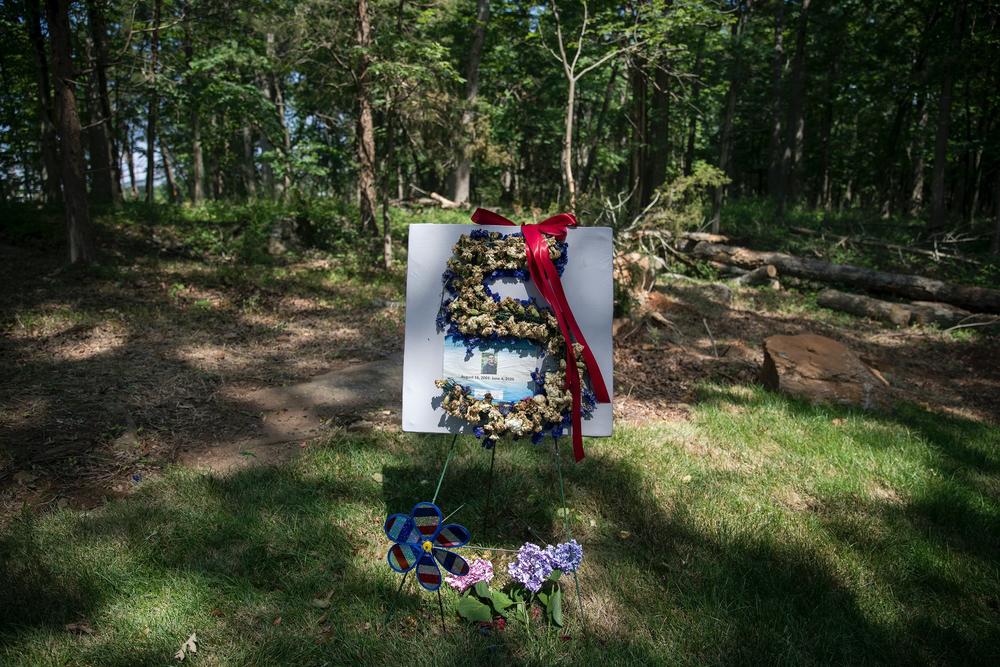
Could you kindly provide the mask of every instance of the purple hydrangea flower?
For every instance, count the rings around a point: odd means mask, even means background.
[[[509,564],[508,571],[511,577],[516,581],[532,592],[538,592],[542,585],[553,569],[549,559],[546,554],[538,545],[531,543],[525,543],[519,550],[515,561]]]
[[[449,575],[445,577],[446,583],[460,592],[463,592],[477,583],[481,582],[488,582],[492,580],[494,575],[492,563],[488,560],[482,559],[477,559],[470,564],[468,575],[460,576],[453,576]]]
[[[557,569],[564,573],[570,573],[574,572],[579,568],[583,555],[583,551],[582,546],[577,543],[575,539],[572,539],[568,542],[559,544],[555,546],[547,545],[545,553],[553,569]]]

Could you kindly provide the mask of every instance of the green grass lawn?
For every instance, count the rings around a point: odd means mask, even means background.
[[[248,469],[225,477],[181,469],[142,484],[134,495],[89,512],[65,510],[17,519],[0,542],[0,664],[165,665],[192,631],[200,642],[194,665],[495,664],[755,664],[866,663],[995,664],[1000,657],[1000,583],[997,558],[1000,541],[1000,430],[933,414],[909,406],[884,415],[808,406],[754,389],[706,386],[690,421],[620,429],[612,440],[590,440],[584,464],[564,464],[572,532],[586,548],[580,581],[585,609],[582,614],[569,590],[564,630],[508,623],[506,631],[484,635],[454,618],[455,592],[446,592],[447,632],[441,632],[435,596],[419,592],[410,581],[397,597],[398,576],[386,566],[384,516],[431,498],[448,440],[394,433],[336,434],[285,466]],[[495,511],[486,514],[484,486],[490,456],[471,439],[461,441],[444,481],[438,503],[472,530],[474,544],[515,549],[523,541],[553,541],[565,537],[551,447],[501,443],[497,457]],[[499,583],[506,579],[507,553],[493,552]],[[86,623],[91,633],[68,632],[69,623]]]

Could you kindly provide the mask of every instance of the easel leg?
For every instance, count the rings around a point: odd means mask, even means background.
[[[499,443],[495,443],[491,450],[490,466],[487,481],[487,485],[485,509],[484,524],[488,526],[492,524],[491,520],[493,516],[492,505],[493,481],[496,451]]]
[[[439,605],[441,625],[443,634],[446,631],[445,624],[445,620],[441,593],[440,586],[437,590],[437,594]]]
[[[457,432],[453,437],[442,469],[439,477],[433,499],[431,500],[432,504],[436,504],[436,500],[440,491],[443,480],[454,451],[458,436]]]
[[[558,439],[553,436],[553,448],[559,482],[561,509],[563,516],[566,539],[572,539],[568,509],[565,497],[563,477],[561,467],[561,457],[559,447]],[[574,570],[573,577],[579,613],[584,633],[588,635],[588,631],[577,574]]]

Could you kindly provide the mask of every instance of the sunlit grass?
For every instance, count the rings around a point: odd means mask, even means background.
[[[242,471],[226,477],[179,468],[140,488],[136,495],[90,512],[61,511],[18,519],[0,544],[4,567],[0,589],[0,664],[165,664],[191,632],[201,640],[196,664],[387,664],[406,654],[412,664],[574,663],[645,664],[989,662],[999,644],[997,550],[1000,532],[998,429],[903,407],[893,414],[873,414],[803,405],[752,388],[703,387],[692,421],[621,430],[610,440],[588,442],[589,457],[579,466],[563,461],[573,533],[586,547],[581,583],[585,614],[569,599],[566,629],[558,632],[534,625],[530,634],[513,622],[505,632],[485,637],[449,615],[447,634],[440,632],[435,599],[408,587],[396,598],[398,579],[383,562],[387,542],[379,529],[384,516],[430,498],[448,443],[443,439],[394,433],[335,434],[288,465]],[[523,444],[500,446],[489,522],[484,487],[488,456],[474,441],[462,441],[446,477],[438,502],[473,530],[475,543],[498,548],[564,537],[551,449]],[[87,623],[93,634],[67,633],[67,623]],[[506,554],[493,552],[498,573],[505,573]],[[455,595],[445,593],[445,609],[454,609]]]

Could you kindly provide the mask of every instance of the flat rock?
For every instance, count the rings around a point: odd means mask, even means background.
[[[853,351],[837,341],[814,333],[789,336],[779,335],[768,337],[764,342],[764,361],[760,373],[760,381],[768,389],[778,391],[816,403],[859,406],[865,409],[884,408],[889,406],[889,384],[876,369],[869,368]]]

